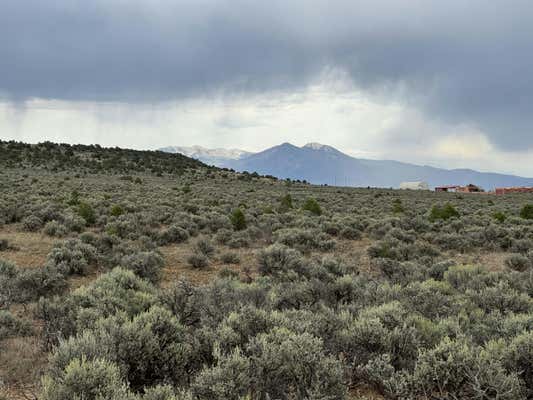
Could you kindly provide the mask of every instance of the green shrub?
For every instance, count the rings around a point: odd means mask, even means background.
[[[195,398],[202,399],[216,400],[237,399],[245,398],[247,394],[250,394],[252,381],[251,378],[250,361],[238,350],[227,356],[219,356],[216,366],[206,368],[199,373],[192,385],[192,392]]]
[[[316,199],[312,198],[308,198],[305,202],[302,207],[302,209],[308,211],[313,214],[316,215],[320,215],[322,214],[322,210],[319,204]]]
[[[189,255],[187,259],[187,262],[191,267],[196,268],[204,268],[208,266],[209,264],[209,258],[205,255],[201,253],[196,253]]]
[[[429,220],[432,222],[439,220],[447,220],[451,218],[458,218],[460,215],[458,211],[449,203],[448,203],[441,207],[437,205],[433,206],[430,212]]]
[[[172,224],[166,229],[160,232],[157,240],[160,245],[166,245],[172,243],[181,243],[187,241],[189,238],[189,232],[176,224]]]
[[[144,252],[141,252],[124,256],[121,260],[120,265],[125,269],[132,270],[137,275],[153,283],[157,283],[161,279],[162,269],[164,265],[164,259],[158,252],[152,251],[148,251]]]
[[[27,336],[32,334],[33,330],[30,321],[24,320],[17,317],[13,315],[10,311],[4,310],[0,310],[0,341],[5,339],[14,337]]]
[[[530,332],[524,332],[512,339],[508,347],[508,350],[506,356],[506,364],[509,369],[516,372],[524,382],[524,386],[527,390],[529,396],[533,395],[533,332],[529,331]]]
[[[520,217],[524,219],[533,219],[533,204],[527,204],[525,205],[524,205],[520,212]]]
[[[230,219],[233,226],[234,230],[239,231],[245,229],[247,225],[245,216],[241,209],[237,207],[232,213]]]
[[[88,225],[93,225],[96,221],[96,216],[94,210],[90,204],[85,202],[80,202],[77,209],[79,216],[83,218]]]
[[[75,399],[94,400],[128,400],[128,393],[126,385],[122,382],[119,368],[114,364],[106,360],[99,359],[89,361],[83,358],[72,360],[61,375],[53,377],[48,376],[44,378],[42,396],[43,400],[71,400]]]
[[[396,199],[393,201],[393,205],[392,210],[394,214],[402,213],[405,212],[405,208],[404,208],[400,199]]]
[[[223,253],[220,257],[221,261],[226,264],[239,264],[241,260],[238,254],[233,252],[225,252],[227,253]]]
[[[435,348],[421,353],[413,375],[415,384],[421,394],[427,396],[437,396],[437,398],[495,398],[507,400],[524,399],[522,386],[517,374],[507,372],[497,358],[493,358],[489,353],[473,346],[464,340],[453,340],[446,338]]]
[[[259,272],[263,275],[277,275],[295,269],[300,269],[302,266],[302,259],[300,253],[297,251],[280,244],[274,244],[260,251],[258,255]]]
[[[47,265],[57,268],[62,273],[67,276],[75,274],[84,275],[88,272],[88,266],[97,262],[97,251],[95,247],[89,244],[81,242],[79,239],[71,239],[57,244],[56,244],[48,255],[47,260]]]
[[[22,222],[24,230],[28,231],[33,232],[40,230],[43,226],[43,221],[38,217],[34,215],[29,215],[31,216],[26,217]]]
[[[292,197],[288,192],[287,194],[281,197],[279,201],[278,212],[282,212],[280,213],[286,212],[293,208],[293,204]]]
[[[324,398],[341,399],[345,397],[346,391],[344,384],[343,369],[341,363],[332,357],[325,354],[322,341],[307,333],[297,334],[286,329],[276,328],[269,333],[257,335],[248,346],[245,353],[249,354],[255,393],[260,398],[279,398],[283,399],[292,398],[302,399],[311,398]]]
[[[510,269],[521,272],[526,270],[531,267],[531,262],[528,257],[524,256],[520,254],[512,254],[505,259],[505,263]]]
[[[499,222],[500,223],[506,222],[505,221],[507,217],[504,212],[498,211],[493,214],[493,218]]]
[[[49,236],[58,237],[60,237],[65,236],[68,232],[66,227],[55,220],[54,220],[47,222],[44,227],[44,233]]]
[[[213,256],[215,252],[215,249],[210,240],[204,237],[200,237],[196,242],[194,246],[194,251],[195,249],[196,253],[201,254],[209,258]]]
[[[113,205],[110,210],[110,215],[113,216],[117,217],[123,214],[124,214],[124,210],[121,205],[115,204],[117,205]]]

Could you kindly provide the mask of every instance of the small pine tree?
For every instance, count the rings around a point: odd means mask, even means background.
[[[78,213],[86,222],[86,223],[90,225],[95,223],[96,222],[96,218],[95,213],[91,205],[85,202],[80,202],[80,203],[78,207]]]
[[[119,205],[118,204],[111,207],[110,214],[113,216],[117,217],[123,214],[124,212],[123,208]]]
[[[524,205],[520,213],[520,217],[524,219],[533,219],[533,204],[527,204],[525,205]]]
[[[313,198],[308,198],[302,207],[302,209],[310,212],[315,215],[321,215],[322,211],[320,206],[317,201]]]
[[[398,213],[403,213],[405,210],[400,199],[395,199],[393,202],[393,213],[397,214]]]
[[[453,217],[459,217],[460,215],[458,211],[449,203],[448,203],[442,207],[437,205],[433,206],[430,212],[429,221],[433,222],[437,220],[445,220],[449,219]]]
[[[499,222],[499,223],[503,223],[506,219],[507,217],[503,212],[499,211],[498,211],[493,214],[493,218]]]
[[[286,195],[280,198],[280,204],[278,210],[281,212],[285,212],[293,208],[292,197],[288,192]]]
[[[233,212],[230,218],[232,224],[235,231],[236,230],[237,231],[245,229],[247,225],[246,223],[246,219],[244,214],[240,208],[236,208]]]

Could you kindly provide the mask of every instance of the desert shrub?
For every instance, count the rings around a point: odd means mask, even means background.
[[[464,235],[462,235],[455,233],[442,233],[437,235],[433,241],[434,244],[439,246],[442,250],[457,250],[455,251],[465,252],[471,248],[470,243],[466,240]]]
[[[231,354],[224,356],[219,355],[216,365],[206,368],[199,373],[192,385],[192,392],[195,398],[214,400],[239,399],[249,395],[252,387],[252,383],[250,367],[250,361],[237,350]]]
[[[270,333],[257,335],[247,347],[246,352],[249,356],[255,393],[261,398],[277,398],[281,399],[300,398],[344,398],[346,391],[343,381],[343,370],[340,362],[332,357],[325,354],[322,341],[306,333],[302,334],[297,334],[285,329],[274,329]]]
[[[200,268],[204,268],[208,266],[209,264],[209,259],[205,254],[199,253],[192,253],[194,254],[190,254],[187,258],[187,262],[191,267],[199,269]]]
[[[75,274],[82,275],[86,274],[90,264],[96,263],[97,259],[97,251],[92,245],[82,242],[78,239],[71,239],[64,242],[56,244],[48,255],[47,260],[47,265],[55,267],[62,273],[68,276]]]
[[[360,231],[352,227],[348,226],[349,227],[344,227],[339,233],[342,238],[352,240],[356,240],[360,239],[362,235]]]
[[[288,211],[293,208],[293,204],[292,197],[288,192],[287,194],[281,197],[279,201],[278,212],[279,212],[283,213]]]
[[[65,236],[68,232],[66,227],[55,220],[54,220],[47,222],[44,227],[44,233],[49,236],[58,237],[60,237]]]
[[[204,237],[202,237],[197,240],[194,245],[194,248],[196,252],[205,256],[209,258],[213,256],[215,252],[215,248],[212,244],[210,240]]]
[[[84,219],[87,225],[91,225],[95,223],[96,221],[96,215],[92,206],[88,203],[84,202],[80,202],[78,206],[77,211],[79,216]]]
[[[215,233],[222,229],[227,229],[232,228],[232,223],[230,218],[226,215],[216,211],[212,211],[205,215],[206,220],[203,224],[208,228],[210,232]]]
[[[182,390],[176,393],[176,390],[172,386],[168,385],[160,385],[145,389],[143,394],[139,400],[194,400],[190,392]]]
[[[59,344],[60,340],[68,338],[76,332],[76,317],[77,311],[74,303],[71,298],[55,296],[47,298],[41,297],[37,302],[33,311],[34,318],[40,322],[41,327],[39,334],[43,346],[46,350],[50,350]]]
[[[98,400],[104,399],[115,400],[128,399],[128,393],[126,385],[122,382],[119,368],[114,364],[106,360],[101,359],[93,360],[81,359],[73,359],[59,376],[52,377],[48,376],[43,379],[43,391],[42,395],[44,400],[70,400],[75,399]]]
[[[195,243],[193,247],[193,253],[188,256],[187,261],[190,266],[194,268],[203,268],[209,266],[210,258],[215,254],[215,249],[210,240],[204,237],[198,239]]]
[[[257,257],[259,266],[259,272],[263,275],[278,275],[290,270],[301,269],[302,265],[302,259],[299,252],[286,246],[279,244],[274,244],[260,251]]]
[[[124,210],[122,206],[118,204],[116,204],[112,206],[110,210],[110,215],[113,216],[117,217],[123,214],[124,214]]]
[[[84,219],[78,215],[70,214],[71,213],[64,215],[63,221],[63,225],[66,227],[68,231],[75,232],[81,232],[85,229],[86,223]]]
[[[52,375],[57,375],[75,359],[84,358],[88,360],[95,360],[103,357],[114,362],[127,379],[133,389],[140,391],[143,387],[165,382],[179,383],[185,380],[187,373],[187,367],[191,351],[185,329],[168,310],[158,307],[154,307],[129,320],[120,316],[98,321],[91,329],[60,344],[54,353],[50,361]]]
[[[53,296],[61,293],[67,288],[67,283],[63,275],[54,266],[47,266],[40,268],[31,268],[18,270],[11,284],[7,284],[9,289],[10,285],[14,289],[12,293],[12,301],[24,304],[32,302],[37,300],[41,297]]]
[[[187,367],[191,351],[185,329],[169,311],[158,307],[154,307],[149,310],[137,316],[130,322],[126,322],[115,335],[113,339],[115,348],[112,353],[117,358],[117,362],[125,371],[132,389],[138,390],[145,386],[149,386],[170,381],[177,384],[186,380],[188,373]],[[114,321],[110,321],[109,328],[113,334]]]
[[[520,217],[524,219],[533,219],[533,204],[527,204],[523,206],[520,212]]]
[[[516,271],[520,271],[521,272],[526,270],[531,267],[531,262],[529,258],[523,255],[519,254],[512,254],[505,259],[505,265],[511,269]]]
[[[492,214],[493,218],[500,223],[504,223],[507,218],[506,214],[501,211],[498,211]]]
[[[227,229],[221,229],[216,233],[215,237],[215,241],[220,244],[226,244],[231,240],[233,236],[233,232],[231,230]]]
[[[316,215],[320,215],[322,214],[322,210],[319,204],[316,199],[312,198],[308,198],[304,203],[302,207],[303,210],[308,211],[312,214]]]
[[[239,264],[241,260],[238,254],[233,252],[224,252],[220,257],[221,261],[226,264]]]
[[[160,300],[163,305],[172,312],[175,317],[178,318],[179,322],[187,326],[197,325],[201,319],[200,310],[198,306],[198,296],[201,294],[199,288],[185,280],[178,280],[160,293]]]
[[[412,393],[412,386],[410,376],[403,370],[397,371],[391,363],[391,359],[389,354],[383,354],[370,359],[365,365],[359,365],[356,371],[357,377],[386,395],[391,398],[409,398]]]
[[[0,310],[0,341],[5,339],[14,337],[27,336],[33,333],[31,322],[26,320],[21,319],[13,315],[10,311],[6,310]]]
[[[419,392],[427,396],[435,395],[441,398],[481,398],[520,399],[524,398],[519,378],[516,374],[506,372],[499,360],[493,358],[486,352],[471,345],[464,340],[452,340],[446,338],[434,349],[422,352],[413,374],[414,381]]]
[[[0,239],[0,251],[5,251],[9,249],[10,247],[9,243],[7,239]]]
[[[90,284],[76,289],[70,296],[81,312],[90,318],[89,324],[94,320],[116,314],[120,312],[131,317],[148,309],[157,302],[156,289],[149,282],[142,279],[137,276],[131,271],[125,270],[121,268],[116,268],[111,271],[100,276]]]
[[[336,236],[340,233],[341,229],[340,225],[337,223],[329,221],[322,225],[322,230],[326,233],[332,236]]]
[[[158,252],[152,251],[144,251],[146,252],[141,252],[124,256],[121,261],[120,265],[125,269],[132,270],[137,275],[153,283],[157,283],[161,278],[162,269],[164,265],[164,259]]]
[[[505,357],[505,362],[508,369],[517,373],[523,382],[529,396],[533,395],[533,332],[530,331],[524,332],[513,338],[509,344]]]
[[[445,272],[452,266],[456,265],[455,261],[450,260],[446,260],[448,261],[442,261],[432,264],[429,269],[428,272],[429,277],[435,280],[443,280]]]
[[[533,301],[530,296],[525,293],[522,293],[511,287],[507,281],[500,281],[495,284],[476,291],[467,289],[466,294],[469,300],[475,304],[481,309],[488,313],[498,310],[503,314],[514,312],[515,313],[528,313],[533,311]]]
[[[33,215],[31,215],[23,219],[22,223],[24,230],[28,231],[33,232],[40,230],[43,226],[43,222],[40,217]]]
[[[227,246],[234,249],[239,248],[246,248],[250,246],[251,242],[250,233],[249,235],[249,230],[243,230],[245,231],[234,232],[231,237],[232,238],[226,242]]]
[[[404,208],[400,199],[395,199],[393,202],[392,212],[395,214],[401,213],[405,212],[405,208]]]
[[[0,307],[7,307],[18,300],[20,293],[18,293],[17,283],[17,279],[19,275],[19,271],[13,263],[0,259]]]
[[[247,224],[245,216],[243,212],[240,208],[236,208],[232,213],[230,217],[231,222],[234,230],[238,231],[242,230],[246,228]]]
[[[432,222],[439,220],[447,220],[451,218],[459,218],[459,213],[449,202],[443,206],[436,205],[432,207],[431,212],[430,210],[429,220]]]
[[[424,279],[425,275],[424,270],[425,268],[413,262],[402,262],[386,258],[377,258],[375,262],[376,264],[384,274],[391,282],[405,285],[411,282]]]
[[[313,230],[294,228],[287,228],[276,231],[275,235],[276,241],[290,247],[306,252],[313,250],[328,251],[335,247],[336,242],[325,233]]]

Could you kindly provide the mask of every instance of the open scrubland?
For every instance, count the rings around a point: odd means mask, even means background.
[[[95,146],[28,145],[0,142],[0,399],[76,400],[291,399],[533,399],[533,211],[531,194],[499,196],[317,186],[213,168],[179,155],[100,148]]]

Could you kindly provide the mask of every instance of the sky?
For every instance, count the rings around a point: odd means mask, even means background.
[[[36,142],[98,143],[102,145],[146,149],[173,145],[239,148],[255,152],[286,141],[300,146],[308,142],[327,143],[349,154],[363,158],[390,159],[449,168],[463,167],[533,176],[533,3],[528,0],[447,0],[276,0],[266,1],[186,0],[2,0],[0,7],[0,138]]]

